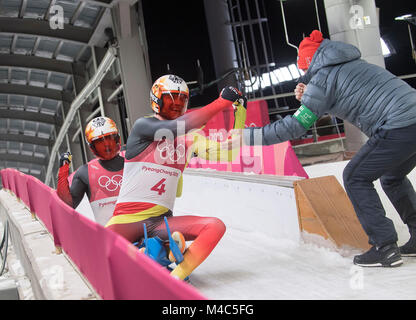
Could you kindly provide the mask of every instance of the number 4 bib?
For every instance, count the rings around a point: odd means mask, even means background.
[[[178,169],[152,163],[144,162],[132,162],[130,163],[125,163],[123,178],[123,182],[117,202],[140,202],[151,203],[163,206],[171,210],[173,210],[178,182],[182,172]]]

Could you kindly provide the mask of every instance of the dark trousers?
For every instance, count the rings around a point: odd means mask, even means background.
[[[397,235],[392,221],[388,218],[373,184],[375,180],[380,179],[382,188],[399,214],[403,222],[410,227],[416,228],[416,193],[407,176],[416,166],[416,124],[407,127],[389,130],[380,129],[375,135],[371,137],[348,164],[343,173],[344,186],[363,228],[369,237],[369,243],[380,247],[390,243],[397,242]]]

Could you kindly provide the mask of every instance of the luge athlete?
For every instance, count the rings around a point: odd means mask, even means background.
[[[201,157],[208,157],[212,148],[217,159],[217,144],[203,138],[196,133],[188,133],[193,129],[199,128],[219,112],[231,106],[235,102],[241,100],[244,105],[246,100],[238,90],[229,86],[222,90],[219,98],[203,108],[185,114],[189,98],[189,90],[184,80],[174,75],[164,75],[153,84],[151,91],[151,104],[154,112],[153,116],[139,118],[134,124],[126,144],[126,152],[122,186],[113,216],[107,224],[108,228],[120,234],[130,241],[135,242],[143,237],[143,223],[145,223],[149,237],[158,236],[162,239],[168,239],[163,219],[166,215],[171,230],[181,232],[186,241],[193,241],[184,255],[184,260],[170,274],[180,279],[185,279],[211,252],[224,234],[226,227],[220,219],[212,217],[186,216],[171,216],[176,196],[180,193],[182,181],[182,173],[186,166],[188,153],[195,152]],[[245,123],[241,119],[235,123]],[[245,118],[245,109],[243,113]]]

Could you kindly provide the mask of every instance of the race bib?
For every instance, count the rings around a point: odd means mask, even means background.
[[[91,208],[93,212],[94,216],[96,222],[104,226],[106,225],[109,220],[112,216],[114,211],[117,199],[117,197],[108,197],[110,198],[105,198],[90,202]]]
[[[125,164],[123,178],[123,182],[118,199],[117,203],[132,202],[140,202],[151,203],[163,206],[171,210],[173,209],[174,204],[176,197],[176,192],[179,179],[182,173],[179,169],[147,162],[130,162]]]

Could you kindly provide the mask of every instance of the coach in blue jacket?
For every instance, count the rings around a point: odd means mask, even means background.
[[[297,97],[301,102],[301,106],[293,116],[289,115],[282,119],[260,128],[248,128],[243,131],[244,144],[251,145],[257,144],[270,145],[297,138],[303,135],[321,115],[328,113],[348,121],[363,131],[370,138],[347,165],[343,174],[344,186],[372,246],[368,252],[354,257],[354,263],[363,266],[379,266],[390,267],[402,265],[401,256],[410,255],[416,256],[416,193],[407,176],[416,165],[416,90],[383,68],[369,63],[361,59],[361,53],[355,46],[341,42],[324,39],[318,30],[315,30],[299,44],[298,66],[306,72],[295,90]],[[408,226],[411,238],[403,247],[397,248],[397,233],[391,220],[387,218],[380,199],[373,185],[376,179],[380,179],[382,187],[403,221]]]

